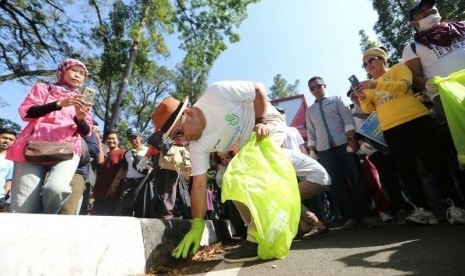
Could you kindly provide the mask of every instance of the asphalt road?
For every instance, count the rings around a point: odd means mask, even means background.
[[[287,257],[281,260],[261,261],[231,265],[220,261],[196,262],[190,264],[199,267],[193,271],[205,271],[205,273],[194,273],[190,275],[268,275],[400,275],[465,275],[465,225],[452,225],[444,224],[429,226],[388,224],[376,229],[357,229],[350,231],[344,231],[340,229],[332,229],[330,236],[314,240],[295,240]]]

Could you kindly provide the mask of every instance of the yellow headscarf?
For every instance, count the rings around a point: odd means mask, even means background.
[[[375,56],[381,58],[385,63],[387,60],[387,54],[383,49],[376,47],[374,47],[369,49],[364,52],[363,57],[364,58],[367,56]]]

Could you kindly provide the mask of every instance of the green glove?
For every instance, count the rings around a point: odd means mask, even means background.
[[[179,258],[182,252],[182,258],[186,259],[188,254],[189,249],[193,243],[192,253],[195,254],[198,250],[200,246],[200,242],[205,226],[205,221],[202,219],[193,219],[191,228],[189,232],[185,235],[183,239],[178,245],[172,253],[172,257]]]

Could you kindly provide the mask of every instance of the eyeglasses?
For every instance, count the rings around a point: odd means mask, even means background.
[[[179,127],[171,138],[174,139],[181,137],[184,135],[184,131],[182,129],[182,121],[184,114],[182,114],[180,120]]]
[[[310,91],[314,91],[318,89],[319,89],[325,85],[323,84],[318,84],[314,86],[311,86],[309,87]]]
[[[369,65],[372,65],[375,61],[379,59],[379,57],[373,57],[369,59],[368,60],[365,64],[364,62],[361,67],[364,68],[365,68]]]

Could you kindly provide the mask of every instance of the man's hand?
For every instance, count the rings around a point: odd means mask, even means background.
[[[182,255],[182,258],[185,259],[187,258],[191,245],[193,245],[192,252],[194,254],[197,252],[200,246],[200,242],[205,226],[205,221],[202,219],[193,219],[191,228],[189,232],[185,235],[183,239],[173,251],[171,256],[177,259]]]
[[[368,156],[369,156],[378,150],[375,149],[369,144],[365,142],[363,142],[360,146],[360,150]]]
[[[270,134],[270,130],[267,126],[266,124],[262,123],[257,123],[253,129],[253,131],[255,131],[259,140],[268,137]]]
[[[318,158],[314,150],[310,150],[309,155],[311,158],[317,161],[318,159]]]
[[[427,94],[431,101],[432,101],[434,97],[438,95],[439,91],[438,86],[430,83],[432,79],[430,79],[425,83],[425,87]]]
[[[136,166],[136,168],[138,171],[142,171],[149,168],[151,163],[151,161],[149,164],[149,158],[144,156],[144,157],[141,158]],[[149,167],[147,166],[148,164],[149,166]]]
[[[355,152],[358,151],[359,147],[359,145],[357,141],[353,141],[352,140],[348,141],[348,146],[350,146],[352,150],[351,152]]]

